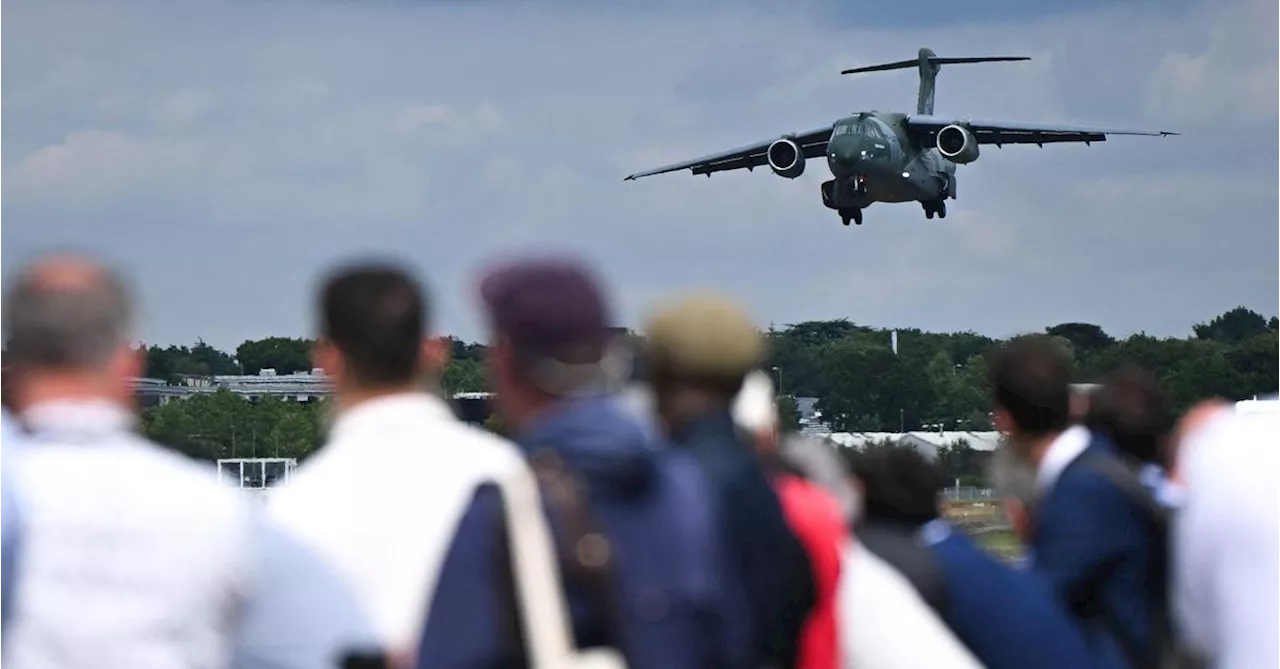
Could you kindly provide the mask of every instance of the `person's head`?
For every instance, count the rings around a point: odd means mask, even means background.
[[[853,472],[862,494],[862,511],[864,519],[887,520],[917,525],[927,523],[939,516],[939,496],[943,486],[942,474],[927,458],[914,449],[906,446],[893,446],[865,451],[853,458]]]
[[[731,301],[713,296],[693,296],[685,298],[659,310],[650,317],[645,332],[645,356],[648,380],[654,391],[658,414],[669,431],[678,429],[688,422],[710,411],[728,410],[743,387],[745,377],[761,365],[765,350],[763,339],[746,314]]]
[[[1029,539],[1034,516],[1039,500],[1036,468],[1012,451],[1012,447],[1007,441],[999,446],[992,455],[987,467],[988,478],[994,491],[1004,504],[1007,513],[1016,533],[1025,540]]]
[[[129,406],[133,404],[132,379],[142,374],[142,358],[130,343],[135,321],[134,303],[123,279],[112,270],[85,256],[62,252],[39,260],[22,269],[4,300],[4,323],[7,330],[7,362],[16,376],[5,390],[14,394],[13,404],[19,411],[45,401],[63,399],[103,399]]]
[[[1165,446],[1173,426],[1167,412],[1164,396],[1156,379],[1140,368],[1129,366],[1109,374],[1091,398],[1089,411],[1084,422],[1090,429],[1110,437],[1120,451],[1130,457],[1143,462],[1166,465]]]
[[[1014,340],[993,353],[988,363],[990,381],[994,397],[994,422],[997,429],[1009,435],[1011,443],[1023,457],[1033,457],[1029,450],[1035,445],[1053,437],[1068,427],[1071,420],[1071,390],[1072,364],[1064,351],[1050,340],[1042,337],[1027,337]]]
[[[1072,423],[1082,424],[1086,422],[1090,409],[1090,401],[1092,393],[1096,390],[1096,384],[1072,384],[1070,387],[1070,419]]]
[[[747,375],[743,382],[741,389],[733,401],[732,410],[734,421],[738,428],[751,435],[757,449],[763,453],[771,453],[777,449],[779,437],[777,407],[772,380],[769,375],[760,370],[756,370]]]
[[[542,258],[511,262],[485,275],[480,290],[491,334],[486,363],[496,394],[496,409],[513,429],[518,429],[534,416],[558,401],[602,394],[616,383],[625,363],[611,345],[616,341],[603,291],[593,273],[585,265],[570,259]]]
[[[368,397],[411,390],[425,375],[439,372],[449,353],[443,342],[427,340],[429,325],[423,289],[408,271],[387,263],[369,262],[345,266],[332,273],[324,282],[319,295],[319,336],[313,351],[314,362],[331,379],[339,405],[349,405]]]

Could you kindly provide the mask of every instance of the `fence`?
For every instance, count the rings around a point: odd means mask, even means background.
[[[965,502],[996,501],[992,489],[967,486],[954,486],[946,488],[943,492],[943,500],[950,502]]]

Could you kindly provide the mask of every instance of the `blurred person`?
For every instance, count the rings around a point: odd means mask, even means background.
[[[0,349],[0,456],[18,441],[18,428],[9,412],[9,405],[13,403],[9,398],[12,391],[9,387],[14,385],[13,370],[9,366],[9,351]]]
[[[1022,543],[1024,555],[1012,563],[1016,566],[1027,567],[1031,560],[1029,546],[1031,538],[1031,518],[1034,514],[1038,496],[1035,469],[1017,456],[1012,446],[1002,439],[987,465],[988,479],[994,492],[1000,500],[1006,516],[1014,533]]]
[[[490,333],[486,364],[496,392],[496,409],[542,481],[545,511],[556,538],[575,642],[580,649],[614,649],[632,669],[672,669],[745,665],[747,630],[738,602],[741,598],[719,572],[722,559],[705,476],[690,456],[664,448],[610,395],[609,307],[594,275],[576,261],[550,258],[520,260],[498,267],[484,277],[480,289]],[[494,485],[478,489],[453,538],[423,632],[418,664],[422,668],[525,666],[528,660],[510,575],[513,556],[505,533],[503,499]]]
[[[864,493],[863,508],[868,520],[882,523],[882,533],[897,532],[905,541],[884,552],[860,533],[869,550],[896,567],[905,563],[912,572],[904,574],[919,589],[922,582],[935,591],[927,594],[951,630],[984,665],[992,669],[1018,669],[1028,667],[1091,667],[1089,651],[1077,623],[1039,579],[1003,564],[974,544],[968,536],[941,517],[939,510],[944,481],[938,469],[917,451],[907,446],[864,452],[855,461],[855,471]]]
[[[1071,424],[1070,399],[1071,363],[1059,349],[1037,337],[1012,341],[993,354],[988,365],[994,396],[996,428],[1006,434],[1011,454],[1036,470],[1036,506],[1028,521],[1033,569],[1084,626],[1096,666],[1150,667],[1160,657],[1160,619],[1167,610],[1164,545],[1160,526],[1143,507],[1102,470],[1118,456],[1109,439],[1095,438],[1085,426]]]
[[[1085,422],[1089,414],[1093,395],[1097,389],[1095,384],[1071,384],[1070,389],[1069,413],[1072,424],[1081,424]]]
[[[219,483],[214,472],[139,437],[130,381],[142,370],[142,358],[129,346],[136,313],[129,293],[118,275],[87,258],[60,253],[23,268],[5,298],[4,323],[10,334],[8,355],[21,381],[7,390],[26,433],[20,457],[3,466],[10,483],[18,488],[23,512],[21,572],[3,586],[14,597],[12,618],[4,638],[5,666],[116,669],[246,666],[315,668],[336,666],[342,655],[374,646],[375,640],[353,597],[328,566],[263,517],[252,501]]]
[[[838,596],[838,617],[842,658],[846,669],[918,669],[922,668],[979,669],[983,666],[920,596],[908,579],[873,552],[866,549],[853,536],[842,552],[841,578]]]
[[[740,434],[731,408],[749,373],[761,365],[766,344],[745,313],[732,303],[719,298],[694,296],[674,302],[650,317],[644,334],[647,377],[654,393],[657,415],[676,448],[695,457],[711,480],[717,521],[728,545],[725,572],[746,588],[746,612],[751,616],[754,666],[795,667],[800,655],[802,630],[816,602],[815,579],[805,548],[789,526],[782,505],[748,436]]]
[[[906,577],[863,545],[855,533],[850,533],[843,547],[837,601],[837,620],[842,658],[845,669],[917,669],[921,667],[945,667],[955,669],[977,668],[983,666],[959,640]],[[861,520],[861,493],[856,485],[851,491],[853,498],[849,522],[851,527]]]
[[[18,438],[18,427],[9,415],[9,388],[13,381],[9,374],[8,352],[0,349],[0,657],[4,657],[4,637],[9,625],[9,611],[13,609],[13,593],[18,564],[19,515],[17,502],[14,498],[13,479],[9,470],[9,459],[15,442]]]
[[[1214,667],[1248,669],[1280,666],[1280,644],[1275,633],[1280,626],[1280,602],[1275,595],[1280,589],[1280,495],[1273,476],[1280,468],[1280,452],[1274,447],[1280,431],[1280,415],[1273,412],[1238,414],[1223,402],[1211,402],[1195,407],[1181,427],[1180,451],[1186,494],[1171,532],[1173,597],[1179,630],[1187,644]]]
[[[1166,402],[1158,381],[1143,369],[1133,366],[1126,366],[1105,376],[1092,398],[1083,422],[1087,427],[1108,437],[1121,456],[1141,464],[1164,465],[1164,444],[1174,426],[1168,418]]]
[[[738,427],[754,438],[758,452],[781,503],[787,522],[806,549],[815,581],[816,599],[813,609],[803,626],[797,666],[802,669],[834,669],[840,665],[836,608],[837,587],[840,575],[841,551],[848,538],[844,515],[839,503],[832,494],[819,485],[806,479],[798,466],[790,461],[779,442],[777,406],[771,379],[760,370],[749,373],[733,403],[733,417]]]
[[[335,565],[352,586],[370,615],[385,647],[396,656],[411,657],[418,640],[426,609],[452,534],[479,483],[521,465],[519,453],[511,443],[460,421],[445,400],[430,391],[448,356],[447,342],[429,338],[431,320],[424,290],[408,271],[387,262],[362,262],[338,268],[325,279],[317,294],[318,339],[312,357],[332,384],[333,419],[324,445],[292,473],[289,483],[274,493],[268,504],[271,515]]]
[[[1179,487],[1169,482],[1168,469],[1169,460],[1168,445],[1174,427],[1163,392],[1154,376],[1135,366],[1127,366],[1105,376],[1100,388],[1095,392],[1084,424],[1096,435],[1110,440],[1122,461],[1157,500],[1173,509],[1179,502]]]

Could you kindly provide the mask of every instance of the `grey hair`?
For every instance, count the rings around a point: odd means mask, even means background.
[[[1015,499],[1029,511],[1034,508],[1039,497],[1035,468],[1021,460],[1008,443],[1002,443],[992,455],[989,466],[989,479],[996,494],[1001,497]]]
[[[860,514],[860,495],[853,483],[850,472],[836,451],[836,447],[829,442],[797,433],[788,433],[781,441],[779,452],[784,461],[814,483],[830,492],[839,503],[847,523],[855,521]]]
[[[91,280],[59,282],[45,280],[37,269],[30,269],[19,275],[4,300],[4,322],[7,332],[7,352],[12,360],[19,365],[48,369],[88,369],[105,365],[119,348],[128,342],[135,316],[133,301],[124,279],[110,269],[84,261],[91,272]]]

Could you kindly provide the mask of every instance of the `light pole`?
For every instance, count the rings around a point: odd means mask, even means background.
[[[777,380],[777,395],[781,396],[783,394],[782,383],[782,371],[781,367],[774,366],[776,367],[772,367],[772,371],[776,374]]]

